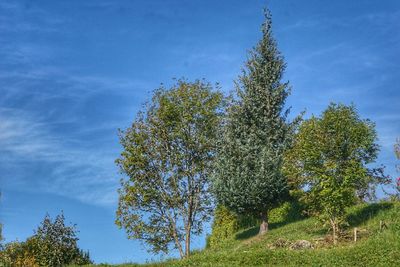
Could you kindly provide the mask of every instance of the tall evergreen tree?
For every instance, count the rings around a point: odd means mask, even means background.
[[[289,82],[282,83],[281,80],[286,66],[283,57],[277,48],[277,44],[272,35],[270,11],[265,11],[265,21],[262,26],[262,38],[256,46],[251,51],[242,73],[236,84],[237,94],[228,109],[228,114],[222,130],[217,160],[213,180],[213,186],[215,194],[219,203],[240,214],[253,214],[261,217],[260,235],[268,231],[268,211],[280,203],[287,194],[288,189],[286,180],[281,171],[283,153],[288,145],[293,124],[286,121],[289,110],[285,108],[285,102],[290,92]]]

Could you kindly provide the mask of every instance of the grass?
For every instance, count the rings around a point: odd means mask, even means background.
[[[327,237],[327,230],[314,218],[309,218],[285,224],[284,222],[272,224],[270,230],[266,235],[261,237],[257,236],[258,228],[256,227],[243,230],[217,248],[204,250],[194,253],[189,259],[181,260],[172,259],[163,262],[140,265],[131,264],[115,265],[120,267],[143,266],[400,266],[400,203],[386,202],[359,205],[349,209],[347,219],[349,224],[343,237],[337,246],[333,246]],[[272,248],[275,244],[293,242],[297,240],[309,240],[313,245],[315,249],[292,250],[286,247],[280,248]],[[355,226],[360,230],[359,239],[356,243],[352,240],[352,231]],[[380,231],[380,221],[386,222],[387,228]]]

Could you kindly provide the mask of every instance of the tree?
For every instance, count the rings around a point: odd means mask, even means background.
[[[37,255],[36,257],[40,265],[49,266],[62,266],[68,264],[80,263],[83,264],[90,264],[89,254],[84,252],[78,248],[77,243],[78,240],[77,235],[76,225],[70,226],[65,225],[65,218],[62,212],[59,216],[58,214],[53,222],[48,214],[46,215],[43,221],[36,231],[35,235],[31,238],[31,242],[37,246]]]
[[[336,242],[340,224],[344,219],[345,208],[356,203],[358,191],[364,191],[373,184],[387,180],[383,173],[381,168],[373,169],[368,168],[367,164],[374,162],[379,152],[379,147],[376,143],[377,137],[374,123],[368,120],[361,119],[353,105],[347,106],[340,104],[330,104],[320,117],[312,117],[302,123],[297,134],[292,148],[286,153],[284,169],[287,176],[291,178],[289,182],[304,189],[305,193],[302,198],[307,204],[310,211],[318,215],[329,223],[333,231],[334,243]]]
[[[262,26],[262,38],[255,48],[251,51],[243,72],[236,84],[237,94],[233,99],[228,108],[228,114],[221,134],[213,181],[213,189],[217,199],[220,204],[239,214],[253,214],[261,217],[260,235],[268,231],[268,211],[279,204],[287,194],[287,182],[281,171],[284,151],[290,142],[290,134],[293,130],[294,124],[288,122],[287,117],[289,110],[285,109],[285,101],[290,92],[289,82],[280,83],[286,66],[283,57],[277,49],[276,41],[273,39],[271,27],[271,16],[267,10],[265,22]]]
[[[140,112],[131,127],[120,133],[120,139],[123,149],[120,158],[116,161],[123,174],[127,175],[128,179],[122,181],[119,193],[119,202],[116,224],[125,229],[129,238],[140,239],[150,246],[150,250],[155,253],[160,252],[167,253],[171,245],[179,251],[181,257],[189,256],[191,235],[196,235],[202,233],[202,223],[209,220],[212,209],[211,197],[209,190],[208,177],[212,169],[212,163],[215,158],[215,141],[217,129],[220,122],[223,95],[213,91],[211,85],[203,81],[188,82],[184,80],[178,80],[176,84],[169,89],[162,87],[155,91],[151,103],[148,104],[145,112]]]
[[[0,259],[6,266],[47,266],[51,267],[62,266],[70,264],[79,265],[84,265],[92,263],[88,252],[84,252],[78,248],[77,243],[76,230],[75,225],[71,226],[66,226],[64,222],[65,219],[63,214],[59,214],[53,222],[47,214],[43,221],[36,231],[34,235],[30,237],[24,242],[12,242],[5,244],[4,248],[1,252]]]

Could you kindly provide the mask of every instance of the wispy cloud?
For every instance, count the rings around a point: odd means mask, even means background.
[[[58,64],[57,59],[67,51],[51,42],[39,42],[34,38],[25,38],[27,33],[48,40],[48,33],[60,32],[66,19],[59,15],[55,15],[33,4],[25,5],[21,2],[10,2],[0,1],[0,36],[6,37],[0,40],[1,51],[0,74],[0,173],[1,187],[14,190],[44,192],[61,195],[88,203],[105,206],[115,204],[120,176],[114,162],[118,154],[117,128],[127,127],[130,119],[135,115],[131,113],[153,84],[139,79],[129,79],[84,73],[79,68]],[[115,100],[132,104],[114,106]]]
[[[102,148],[88,148],[84,140],[74,140],[65,135],[57,136],[48,129],[46,122],[42,122],[26,113],[14,110],[0,109],[0,151],[2,164],[19,166],[15,173],[9,173],[2,177],[3,182],[25,185],[24,189],[35,191],[39,190],[58,194],[78,199],[86,202],[100,204],[113,204],[116,198],[115,189],[118,184],[118,176],[113,163],[115,156],[115,151],[104,152]],[[24,169],[24,164],[30,164],[46,168],[46,176],[36,181],[31,180],[36,173],[29,173],[29,169]],[[96,134],[95,128],[91,134]]]
[[[294,87],[293,96],[289,104],[302,108],[308,108],[308,115],[313,113],[319,115],[331,101],[335,102],[354,103],[359,110],[362,118],[368,118],[375,122],[381,151],[378,162],[387,166],[386,172],[395,177],[395,158],[393,152],[393,145],[396,139],[400,134],[400,116],[397,116],[400,102],[399,87],[396,81],[400,74],[399,69],[396,64],[400,47],[400,32],[397,26],[400,22],[400,10],[388,10],[388,11],[336,17],[329,16],[325,17],[319,16],[310,17],[301,19],[294,23],[281,28],[281,33],[294,35],[299,34],[303,36],[303,42],[312,44],[288,56],[288,75]],[[303,33],[313,33],[308,35]]]
[[[77,68],[73,69],[56,63],[55,59],[64,51],[50,42],[40,43],[28,38],[15,38],[10,36],[24,36],[29,33],[39,34],[58,31],[64,20],[34,5],[27,6],[19,2],[10,2],[0,1],[0,36],[9,36],[0,42],[1,49],[0,76],[0,174],[1,187],[24,191],[47,192],[73,198],[88,203],[107,206],[115,203],[117,195],[116,190],[120,176],[114,162],[118,155],[117,128],[128,126],[128,119],[133,117],[132,111],[145,92],[151,89],[149,83],[138,79],[128,79],[95,75],[83,73]],[[113,106],[112,99],[125,100],[131,106]]]
[[[33,2],[28,2],[24,3],[16,1],[2,1],[0,4],[0,31],[4,33],[33,32],[46,32],[50,33],[55,32],[59,30],[59,26],[64,22],[64,18],[60,16],[54,16],[49,12],[44,9],[40,8]]]
[[[291,24],[285,26],[280,29],[283,31],[287,31],[303,29],[308,29],[338,27],[348,27],[363,23],[367,23],[379,26],[385,26],[389,23],[397,24],[400,20],[400,10],[394,10],[390,12],[385,12],[369,13],[349,16],[331,17],[317,15],[301,19]]]
[[[134,80],[73,74],[62,68],[45,64],[35,69],[24,64],[18,69],[1,71],[0,76],[0,92],[3,97],[0,100],[0,169],[2,186],[53,193],[77,199],[89,203],[101,205],[114,204],[117,198],[116,189],[119,184],[119,176],[114,161],[118,154],[117,129],[127,127],[129,121],[134,116],[131,112],[140,101],[142,93],[151,89],[148,83],[138,80]],[[131,100],[134,106],[112,106],[112,98]],[[99,115],[104,114],[111,117],[102,119],[88,107],[88,103],[100,110]]]

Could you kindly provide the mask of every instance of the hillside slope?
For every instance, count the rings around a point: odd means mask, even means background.
[[[222,244],[219,248],[207,249],[194,253],[189,259],[181,260],[169,260],[165,262],[149,264],[144,266],[400,266],[400,202],[382,202],[375,204],[366,204],[355,206],[348,211],[348,219],[349,225],[339,244],[335,248],[332,244],[326,229],[314,218],[309,218],[287,224],[283,222],[271,224],[271,229],[268,234],[262,237],[255,236],[258,228],[252,228],[239,232],[236,236]],[[311,242],[313,248],[294,250],[290,246],[298,240],[306,240]],[[358,230],[358,242],[353,242],[353,232],[355,226]],[[380,229],[381,221],[387,226]],[[134,264],[118,266],[139,266]]]

